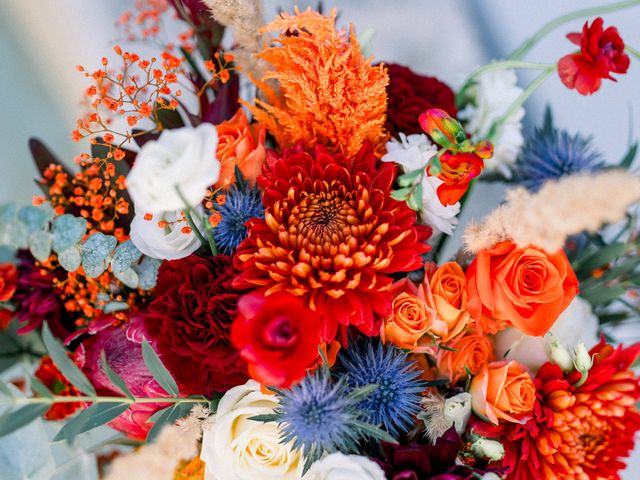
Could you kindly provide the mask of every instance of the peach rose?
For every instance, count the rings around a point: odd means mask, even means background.
[[[428,305],[424,289],[418,287],[406,277],[392,284],[391,291],[395,296],[392,305],[393,311],[392,315],[384,320],[381,329],[381,336],[384,342],[388,341],[400,347],[418,351],[432,350],[431,348],[419,346],[419,340],[428,333],[438,334],[447,327],[437,319],[435,310]]]
[[[237,165],[242,173],[243,177],[253,183],[261,172],[266,156],[266,150],[264,144],[266,136],[266,128],[257,124],[250,124],[244,111],[241,107],[233,117],[217,126],[218,138],[217,157],[221,164],[221,170],[219,179],[215,185],[216,188],[221,188],[235,181],[235,166]]]
[[[447,333],[442,337],[442,341],[446,342],[459,335],[464,331],[470,320],[470,315],[466,308],[467,304],[467,281],[463,270],[456,262],[448,262],[438,268],[432,276],[430,282],[430,287],[433,299],[434,305],[440,319],[447,324]]]
[[[525,420],[533,410],[536,397],[536,388],[530,375],[524,366],[515,361],[507,362],[501,361],[488,364],[482,369],[481,373],[473,378],[469,391],[472,396],[472,410],[479,416],[487,419],[497,425],[502,420],[517,423]]]
[[[544,336],[553,324],[578,293],[578,281],[563,250],[550,255],[537,247],[520,248],[510,241],[497,243],[493,248],[481,251],[467,270],[468,289],[469,297],[467,306],[480,331],[486,331],[484,318],[489,317],[505,324],[509,322],[524,333],[533,336]]]
[[[439,349],[436,358],[438,370],[442,374],[448,375],[451,379],[452,383],[456,383],[467,376],[467,370],[473,375],[477,375],[487,364],[495,359],[493,345],[491,339],[485,335],[481,335],[474,331],[471,331],[455,339],[447,345],[454,350]]]

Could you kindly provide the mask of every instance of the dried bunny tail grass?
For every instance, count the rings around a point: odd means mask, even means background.
[[[510,239],[520,246],[534,245],[551,252],[556,251],[563,247],[567,238],[583,231],[595,232],[603,225],[621,220],[630,206],[640,201],[640,177],[634,176],[623,170],[610,170],[597,174],[568,176],[556,181],[547,181],[537,193],[531,193],[521,187],[508,192],[506,203],[494,211],[479,224],[472,225],[465,230],[464,239],[466,249],[472,253],[491,247],[500,241]]]
[[[240,66],[244,72],[253,76],[259,76],[264,68],[264,63],[256,59],[254,55],[262,48],[262,41],[261,28],[263,24],[263,5],[261,0],[203,0],[215,20],[221,24],[232,29],[237,46],[232,52],[235,57],[236,64]]]
[[[203,405],[195,405],[188,416],[177,421],[177,426],[186,434],[190,436],[195,436],[198,440],[201,439],[204,426],[212,415],[211,409]]]
[[[117,457],[111,464],[105,480],[120,480],[125,479],[148,480],[173,480],[175,471],[183,460],[188,460],[198,455],[198,439],[194,432],[185,432],[179,427],[171,425],[163,429],[154,443],[145,445],[138,449],[123,456]]]
[[[445,413],[445,398],[438,393],[430,393],[422,399],[421,404],[422,411],[418,414],[418,418],[424,422],[424,433],[434,445],[438,438],[444,434],[453,424],[451,420],[446,418]]]

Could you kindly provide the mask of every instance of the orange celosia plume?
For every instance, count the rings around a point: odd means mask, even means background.
[[[266,32],[281,32],[274,41],[275,45],[265,48],[258,56],[273,66],[261,78],[254,81],[264,96],[264,101],[256,98],[255,105],[245,103],[257,120],[266,127],[280,145],[292,145],[302,142],[307,149],[321,143],[331,152],[351,157],[359,151],[365,141],[369,141],[377,152],[382,148],[388,136],[384,129],[387,105],[386,86],[388,82],[388,73],[383,65],[373,66],[363,56],[355,34],[351,28],[348,34],[335,28],[335,10],[329,18],[310,10],[302,12],[296,9],[294,16],[284,14],[262,29]],[[272,82],[276,81],[277,89]]]

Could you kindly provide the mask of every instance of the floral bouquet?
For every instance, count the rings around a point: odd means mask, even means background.
[[[5,262],[0,265],[1,382],[0,453],[4,479],[48,479],[61,471],[51,449],[58,444],[89,457],[105,479],[307,480],[618,479],[640,426],[640,382],[633,370],[640,345],[617,345],[618,325],[639,322],[640,248],[637,204],[640,200],[640,178],[634,172],[635,143],[622,160],[605,159],[584,136],[556,127],[549,107],[542,125],[525,140],[521,134],[525,100],[544,82],[554,78],[581,96],[609,88],[640,54],[597,14],[638,5],[636,0],[570,13],[545,25],[507,59],[485,65],[470,73],[456,90],[435,78],[367,58],[367,38],[337,25],[336,12],[293,10],[263,24],[261,4],[254,0],[141,0],[117,21],[128,40],[144,40],[160,52],[146,59],[117,45],[96,71],[78,67],[87,80],[83,115],[71,137],[88,148],[68,166],[34,138],[30,144],[42,194],[29,206],[4,205],[0,209],[0,241]],[[479,182],[512,183],[503,205],[463,230],[463,247],[447,255],[459,216],[469,203],[483,201],[469,193]],[[585,20],[583,31],[567,34],[566,55],[550,65],[523,60],[537,41],[553,29],[579,17]],[[540,73],[525,89],[519,86],[513,69],[533,69]],[[110,435],[97,449],[85,448],[99,426]],[[167,23],[184,33],[170,37]],[[87,478],[67,471],[65,478]]]

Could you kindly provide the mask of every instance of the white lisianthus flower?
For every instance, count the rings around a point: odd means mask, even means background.
[[[525,365],[533,371],[537,370],[541,365],[547,361],[547,356],[552,350],[551,343],[555,341],[570,349],[577,347],[579,343],[583,342],[590,348],[598,343],[598,319],[593,313],[589,302],[577,296],[567,308],[559,317],[550,330],[544,337],[535,337],[526,335],[514,328],[508,328],[498,333],[495,337],[495,352],[498,359],[515,360]]]
[[[303,480],[385,480],[385,475],[379,465],[365,457],[357,455],[347,455],[340,453],[333,453],[313,463]]]
[[[463,392],[445,399],[444,410],[445,418],[451,422],[451,424],[455,426],[456,431],[460,436],[464,433],[466,426],[471,414],[471,394],[467,392]]]
[[[156,141],[147,141],[137,155],[135,162],[127,177],[127,188],[135,205],[146,212],[155,213],[178,210],[185,207],[185,200],[191,207],[199,204],[205,196],[209,187],[219,179],[220,163],[216,157],[218,138],[216,127],[208,123],[203,123],[196,128],[188,127],[168,130],[164,130]],[[183,198],[178,194],[178,188]]]
[[[272,414],[278,403],[275,396],[262,393],[258,382],[250,380],[246,383],[233,388],[226,392],[220,401],[215,415],[210,423],[204,425],[200,458],[206,463],[205,480],[292,480],[302,478],[303,461],[301,453],[292,451],[291,444],[283,445],[279,442],[280,432],[277,423],[249,420],[256,415]]]
[[[130,227],[130,236],[133,243],[144,255],[163,260],[173,260],[183,258],[195,252],[202,244],[194,232],[185,233],[181,230],[187,225],[180,211],[154,213],[149,221],[145,219],[145,212],[135,206],[136,213]],[[162,229],[158,224],[163,220],[168,225]],[[202,211],[201,206],[197,209]]]
[[[458,113],[458,118],[465,122],[465,130],[473,135],[474,140],[486,139],[492,126],[508,109],[524,90],[517,85],[517,76],[513,70],[495,70],[483,74],[478,78],[475,87],[475,101],[468,105]],[[498,171],[508,178],[512,177],[510,167],[514,163],[524,143],[522,132],[522,120],[525,114],[524,108],[520,107],[506,120],[493,140],[494,146],[494,157],[485,162],[485,171]]]
[[[430,140],[426,134],[417,134],[407,135],[400,133],[400,140],[393,139],[386,144],[387,153],[380,159],[385,162],[394,162],[400,165],[405,173],[426,168],[427,164],[438,153],[438,148]],[[444,182],[437,177],[425,175],[422,179],[422,206],[420,212],[420,217],[423,222],[440,232],[451,235],[458,221],[456,217],[460,211],[460,202],[453,205],[443,205],[437,195],[436,190]]]

